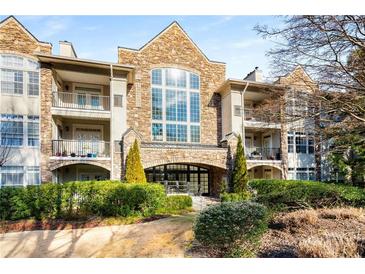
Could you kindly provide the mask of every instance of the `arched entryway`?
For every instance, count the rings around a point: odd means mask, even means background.
[[[71,181],[82,181],[97,180],[95,181],[102,180],[106,180],[110,179],[110,171],[100,166],[87,164],[78,163],[80,164],[72,164],[59,167],[52,171],[53,181],[59,183],[63,183]]]
[[[280,169],[277,167],[269,165],[257,165],[248,169],[248,175],[250,179],[280,179],[282,178],[282,174],[281,169]]]
[[[206,165],[198,164],[175,163],[171,164],[167,164],[146,168],[145,172],[148,182],[158,182],[163,183],[168,193],[186,193],[194,195],[202,195],[206,196],[213,195],[217,192],[218,185],[222,180],[226,173],[224,169]]]

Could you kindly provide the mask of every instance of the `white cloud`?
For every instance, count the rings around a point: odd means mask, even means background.
[[[69,28],[71,22],[70,18],[62,17],[52,17],[44,22],[44,26],[43,31],[41,34],[41,36],[47,38],[66,30]]]

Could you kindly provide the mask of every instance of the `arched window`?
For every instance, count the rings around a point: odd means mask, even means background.
[[[178,142],[185,143],[189,142],[196,143],[200,143],[200,79],[198,75],[188,71],[172,68],[161,68],[152,70],[151,74],[152,122],[152,141]]]
[[[27,94],[30,96],[39,96],[39,62],[17,55],[3,54],[0,57],[0,68],[1,90],[2,94],[16,95],[20,95]]]

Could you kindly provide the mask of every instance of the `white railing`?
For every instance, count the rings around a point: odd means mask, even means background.
[[[52,103],[53,107],[67,108],[76,109],[95,110],[106,111],[110,111],[110,97],[106,96],[91,94],[81,93],[59,92],[53,92],[53,101]]]
[[[246,158],[250,160],[279,160],[281,159],[281,155],[280,148],[274,148],[256,147],[246,147],[245,151],[246,155]]]

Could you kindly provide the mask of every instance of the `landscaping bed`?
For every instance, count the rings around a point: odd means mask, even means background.
[[[287,213],[280,213],[275,216],[269,224],[269,229],[262,239],[258,255],[258,257],[269,257],[273,258],[292,257],[306,258],[307,257],[315,258],[360,257],[365,257],[365,210],[357,208],[329,208],[321,209],[300,210]]]

